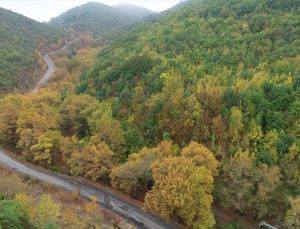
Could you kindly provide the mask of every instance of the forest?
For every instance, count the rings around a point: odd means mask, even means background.
[[[58,76],[47,88],[36,93],[22,94],[10,94],[0,100],[0,143],[17,150],[18,154],[33,163],[71,175],[79,176],[111,186],[143,201],[147,210],[193,228],[215,228],[216,220],[211,205],[219,206],[226,211],[233,211],[242,216],[253,217],[257,220],[266,220],[282,228],[300,228],[300,27],[300,0],[203,0],[190,0],[173,10],[151,18],[132,26],[99,52],[97,56],[80,53],[73,58],[64,60],[66,68],[59,74],[66,75],[68,80],[58,83]],[[243,228],[234,225],[226,228]]]
[[[88,32],[98,36],[102,35],[113,30],[121,29],[123,27],[132,24],[136,21],[144,16],[151,14],[151,12],[141,7],[132,7],[124,5],[115,6],[115,7],[108,6],[104,4],[95,2],[90,2],[73,8],[62,14],[57,17],[51,19],[49,23],[52,26],[62,28],[66,30],[73,30],[79,32]]]
[[[1,36],[0,41],[0,96],[8,92],[25,89],[30,85],[36,81],[37,76],[37,72],[43,68],[43,65],[39,63],[42,58],[42,53],[45,51],[46,47],[50,47],[51,44],[58,43],[60,35],[62,37],[62,32],[45,24],[40,23],[21,15],[2,8],[0,8],[0,32]]]

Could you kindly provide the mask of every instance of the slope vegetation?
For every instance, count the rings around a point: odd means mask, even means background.
[[[286,211],[295,199],[288,200],[289,195],[296,198],[300,191],[299,182],[299,150],[300,72],[300,26],[300,1],[296,0],[283,1],[233,0],[200,1],[192,0],[184,3],[176,12],[168,12],[163,16],[134,27],[114,41],[110,46],[100,53],[96,64],[81,76],[81,82],[77,88],[79,93],[87,93],[111,104],[113,116],[121,121],[123,128],[126,132],[127,153],[135,152],[144,145],[153,146],[165,139],[170,139],[180,147],[184,147],[192,140],[204,144],[211,149],[221,163],[220,174],[216,179],[216,189],[214,197],[224,208],[233,208],[242,213],[252,209],[258,218],[271,215],[282,222]],[[117,187],[130,192],[119,179],[125,171],[137,169],[134,165],[136,157],[112,173]],[[150,208],[163,215],[169,215],[154,202],[165,202],[152,192],[162,192],[163,186],[157,187],[154,182],[154,188],[150,192],[152,204]],[[154,172],[162,168],[156,163],[152,168]],[[190,149],[190,155],[195,155],[197,151]],[[165,161],[165,163],[174,163],[178,162]]]
[[[74,176],[83,176],[94,181],[100,181],[144,201],[146,209],[167,218],[175,220],[192,228],[213,228],[216,222],[211,208],[213,201],[217,208],[230,209],[242,216],[270,222],[283,228],[299,228],[300,178],[300,138],[300,52],[299,48],[300,32],[300,0],[224,0],[206,1],[190,0],[161,15],[131,27],[100,52],[95,63],[90,61],[87,69],[80,66],[88,59],[83,51],[79,59],[66,59],[64,63],[67,68],[61,74],[66,76],[62,92],[43,90],[36,94],[12,95],[0,100],[0,142],[17,148],[28,161],[50,168],[56,165]],[[77,82],[78,73],[83,71],[76,87],[71,82]],[[239,228],[238,223],[234,222],[227,228]]]
[[[38,65],[39,51],[40,51],[51,43],[56,43],[59,33],[46,25],[35,21],[26,17],[5,9],[0,8],[0,63],[0,94],[15,89],[22,89],[31,85],[34,73],[39,68]]]

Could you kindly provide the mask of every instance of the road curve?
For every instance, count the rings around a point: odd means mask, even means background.
[[[104,208],[112,211],[124,217],[135,224],[138,228],[157,229],[175,229],[180,227],[177,224],[171,223],[157,216],[150,213],[146,212],[139,207],[127,201],[122,199],[118,196],[113,193],[110,193],[108,190],[102,189],[97,186],[83,182],[81,182],[80,187],[80,195],[85,198],[90,198],[91,196],[95,196],[98,198],[100,205]],[[77,185],[72,178],[48,171],[44,171],[33,167],[34,166],[25,165],[10,156],[9,155],[6,150],[0,148],[0,165],[36,179],[63,189],[70,192],[73,192],[77,190]]]
[[[68,45],[69,46],[75,43],[81,39],[79,38],[77,38],[73,40],[69,42],[68,42],[61,48],[52,52],[48,53],[44,56],[44,60],[48,67],[46,72],[40,80],[36,86],[32,91],[33,92],[37,92],[40,88],[41,87],[47,82],[51,74],[54,73],[55,69],[55,65],[53,61],[50,56],[56,54],[57,54],[64,51],[68,49]]]

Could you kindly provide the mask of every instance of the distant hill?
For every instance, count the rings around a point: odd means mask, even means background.
[[[30,87],[33,82],[39,67],[37,63],[38,61],[38,54],[37,50],[39,50],[51,43],[55,43],[59,35],[58,31],[51,28],[47,25],[33,20],[21,15],[5,9],[0,8],[0,94],[3,94],[9,91]]]
[[[50,25],[61,27],[67,29],[73,29],[80,32],[90,32],[96,35],[102,34],[112,29],[127,25],[133,22],[135,20],[119,10],[107,5],[99,3],[90,2],[80,6],[71,9],[62,14],[57,17],[50,20]]]
[[[115,8],[124,13],[130,17],[138,19],[141,19],[150,15],[154,14],[156,13],[148,9],[138,6],[130,4],[119,4],[115,6]]]

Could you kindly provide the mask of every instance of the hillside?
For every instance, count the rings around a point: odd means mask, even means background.
[[[14,149],[24,159],[32,163],[77,177],[81,176],[119,190],[143,202],[143,210],[150,212],[192,228],[257,228],[260,221],[265,221],[279,228],[300,228],[300,48],[300,0],[188,0],[155,17],[150,17],[145,21],[131,26],[103,47],[97,57],[94,42],[90,35],[85,39],[88,46],[76,51],[72,57],[65,53],[54,58],[58,70],[47,87],[35,93],[9,95],[0,100],[0,143]]]
[[[200,1],[190,0],[177,10],[130,29],[99,54],[97,62],[91,69],[83,74],[77,88],[79,93],[87,93],[111,105],[113,117],[120,121],[126,137],[127,153],[135,152],[143,146],[153,147],[165,139],[170,139],[181,148],[193,141],[204,144],[211,150],[221,163],[220,175],[216,180],[214,197],[222,207],[235,209],[242,213],[252,209],[258,218],[272,215],[273,221],[282,222],[286,211],[290,205],[289,196],[296,197],[300,193],[299,184],[299,157],[294,153],[299,151],[300,99],[299,95],[300,69],[300,26],[300,1],[296,0],[285,1],[233,0]],[[115,171],[112,176],[116,180],[115,187],[128,191],[118,179],[126,169],[134,169],[134,159]],[[268,189],[268,197],[264,198],[263,190],[256,189],[264,179],[273,184],[264,188]],[[247,173],[249,183],[243,180],[243,174],[231,169],[237,166]],[[167,214],[158,207],[151,204],[150,208],[161,214]],[[267,179],[263,174],[269,174]],[[261,197],[261,202],[255,202]],[[237,185],[241,191],[236,190]]]
[[[5,9],[0,8],[0,63],[0,94],[16,89],[23,89],[29,87],[37,76],[35,75],[40,68],[38,64],[39,54],[37,53],[50,44],[57,42],[59,33],[48,26],[44,24],[40,23],[21,15]]]
[[[81,32],[90,32],[95,35],[99,35],[109,31],[116,28],[132,23],[134,19],[114,8],[106,5],[105,4],[90,2],[77,7],[75,7],[62,14],[57,17],[50,20],[50,25],[56,26],[67,29],[72,29]]]
[[[154,14],[156,13],[152,11],[142,7],[130,4],[119,4],[114,7],[115,8],[129,16],[129,17],[137,19],[141,19],[150,15]]]

